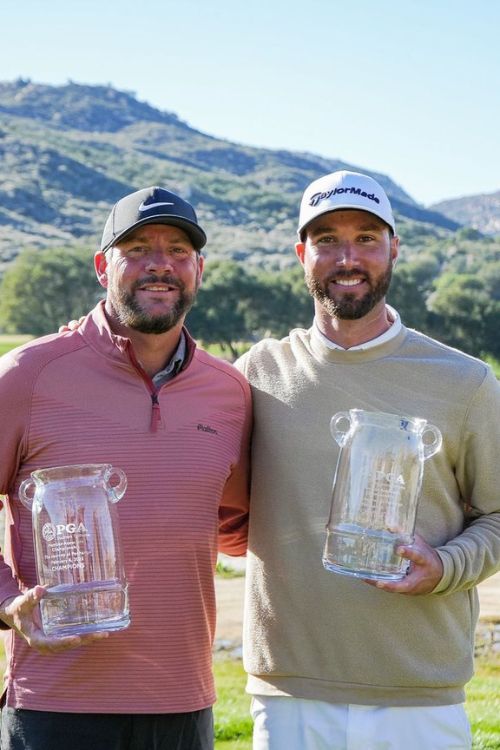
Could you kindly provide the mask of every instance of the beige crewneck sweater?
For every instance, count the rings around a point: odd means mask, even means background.
[[[244,636],[244,663],[249,674],[248,689],[252,694],[285,695],[336,702],[397,706],[448,704],[464,700],[463,686],[472,676],[474,630],[479,610],[475,584],[500,568],[500,491],[497,476],[500,453],[500,387],[486,364],[404,327],[394,339],[364,351],[330,350],[313,331],[295,330],[283,341],[265,340],[255,346],[236,364],[252,383],[255,420],[252,454],[252,490]],[[355,579],[323,570],[322,555],[338,448],[328,432],[332,414],[352,408],[396,413],[425,418],[440,429],[444,437],[441,451],[426,462],[416,529],[440,553],[445,573],[432,595],[414,596],[387,593]],[[472,510],[466,515],[464,503],[470,503]]]

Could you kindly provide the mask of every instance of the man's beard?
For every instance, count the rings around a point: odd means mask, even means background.
[[[150,334],[161,334],[174,328],[181,319],[191,308],[195,300],[198,283],[192,293],[187,291],[184,283],[179,280],[169,276],[149,276],[136,281],[129,292],[113,284],[110,287],[113,309],[120,323],[140,332]],[[163,313],[155,315],[143,309],[138,302],[134,291],[146,284],[161,284],[159,283],[175,286],[178,290],[178,296],[171,308]]]
[[[347,271],[339,271],[330,277],[323,283],[306,271],[305,278],[307,287],[312,297],[320,302],[330,317],[345,320],[353,320],[362,318],[370,312],[380,300],[384,298],[389,288],[392,276],[392,261],[390,261],[384,273],[375,281],[359,269],[354,269]],[[329,294],[328,284],[334,280],[361,277],[369,284],[369,290],[361,297],[343,291],[339,300],[333,299]]]

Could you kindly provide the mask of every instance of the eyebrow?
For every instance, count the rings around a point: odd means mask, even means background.
[[[386,226],[381,222],[376,221],[368,221],[362,224],[355,229],[359,232],[368,231],[382,231]],[[327,232],[331,233],[335,233],[339,231],[338,227],[327,225],[320,225],[310,229],[309,232],[310,236],[315,236],[319,234]]]
[[[134,233],[123,239],[117,244],[122,245],[126,245],[136,243],[141,243],[148,244],[152,241],[148,236],[140,233],[136,234]],[[169,238],[169,243],[177,243],[190,244],[189,239],[184,237],[180,234]]]

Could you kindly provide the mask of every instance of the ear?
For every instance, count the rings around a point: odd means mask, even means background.
[[[295,244],[295,251],[298,259],[302,266],[304,266],[305,248],[305,243],[301,242],[299,242]]]
[[[205,257],[200,254],[198,258],[198,268],[197,272],[198,282],[198,286],[201,286],[203,274],[204,266],[204,258]]]
[[[94,266],[97,277],[99,282],[101,286],[107,289],[108,284],[107,271],[107,262],[105,254],[99,251],[94,254]]]
[[[395,236],[391,238],[391,250],[390,248],[391,255],[391,259],[393,267],[395,266],[399,255],[399,246],[400,242],[399,237],[395,235]]]

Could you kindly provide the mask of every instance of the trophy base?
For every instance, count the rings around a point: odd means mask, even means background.
[[[413,538],[392,532],[369,529],[352,524],[343,524],[331,529],[327,529],[327,537],[323,557],[323,565],[326,570],[363,579],[374,580],[389,580],[396,581],[405,578],[410,562],[395,552],[399,545],[411,544]]]
[[[354,577],[359,579],[372,580],[382,580],[399,581],[406,577],[406,572],[392,573],[388,573],[370,570],[357,569],[347,568],[331,562],[324,558],[323,559],[323,566],[327,571],[336,573],[342,575]]]
[[[43,632],[50,637],[60,637],[72,635],[81,635],[94,632],[117,631],[127,628],[130,624],[127,589],[121,581],[111,580],[73,584],[61,585],[49,588],[40,603]]]

